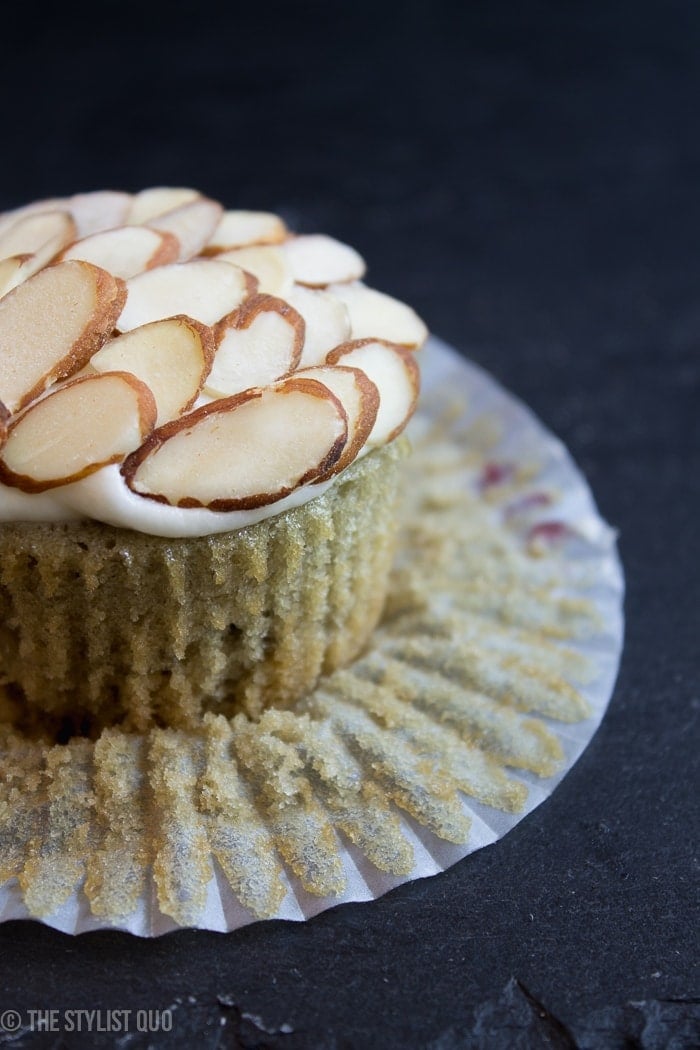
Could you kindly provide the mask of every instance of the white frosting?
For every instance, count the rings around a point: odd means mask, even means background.
[[[91,519],[115,526],[164,537],[195,537],[237,530],[304,504],[327,490],[335,479],[323,483],[301,486],[286,497],[266,506],[244,511],[215,512],[202,508],[180,508],[139,496],[128,488],[121,475],[119,465],[110,465],[79,481],[37,494],[31,494],[0,484],[0,522],[53,522]]]

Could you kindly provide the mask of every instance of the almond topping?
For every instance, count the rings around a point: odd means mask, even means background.
[[[177,261],[180,249],[179,242],[174,235],[139,226],[123,226],[94,234],[74,243],[62,253],[61,259],[80,259],[101,267],[116,276],[126,279],[152,268]]]
[[[79,480],[107,464],[121,461],[125,455],[137,448],[153,427],[156,416],[155,402],[149,388],[128,373],[109,373],[75,378],[32,405],[11,423],[0,463],[0,480],[32,494]]]
[[[380,395],[376,386],[360,368],[345,367],[338,365],[328,365],[306,369],[295,373],[301,378],[314,379],[322,383],[337,396],[346,412],[348,419],[348,440],[341,456],[333,467],[316,481],[323,481],[345,469],[356,458],[368,439],[375,423],[380,403]]]
[[[128,212],[123,221],[129,224],[139,225],[148,223],[157,216],[176,209],[190,202],[200,199],[202,195],[196,190],[189,188],[154,187],[139,192],[131,198]]]
[[[297,284],[285,298],[304,318],[306,326],[305,340],[302,352],[301,367],[323,364],[328,353],[338,345],[350,339],[351,332],[348,312],[344,304],[334,296],[325,291],[313,290]]]
[[[274,295],[286,298],[293,285],[291,269],[285,254],[280,248],[270,245],[264,245],[231,250],[220,253],[215,257],[221,261],[227,261],[239,266],[258,280],[258,289],[260,293]]]
[[[128,294],[126,305],[116,324],[120,331],[127,331],[153,321],[184,314],[206,324],[213,324],[237,308],[255,289],[255,280],[233,264],[212,259],[197,259],[189,262],[159,267],[134,277],[127,282]]]
[[[413,354],[405,348],[380,340],[367,339],[345,343],[328,354],[327,363],[350,366],[361,369],[375,384],[380,392],[380,404],[375,423],[367,442],[369,446],[375,447],[390,442],[403,430],[414,411],[419,393],[420,373]]]
[[[400,301],[380,292],[360,284],[338,284],[328,290],[345,303],[349,313],[353,339],[375,338],[389,341],[412,349],[421,347],[427,338],[428,331],[424,323],[412,308]]]
[[[149,227],[172,234],[176,237],[180,245],[179,260],[184,261],[198,254],[206,244],[211,234],[215,229],[223,209],[219,203],[202,197],[184,204],[179,207],[152,218],[148,222]]]
[[[154,432],[146,443],[126,460],[121,471],[132,490],[145,497],[183,507],[202,507],[223,511],[255,508],[273,503],[329,470],[341,455],[347,439],[346,413],[338,400],[322,383],[294,376],[266,389],[253,389],[207,405]]]
[[[304,337],[304,322],[300,315],[285,302],[272,296],[258,295],[248,300],[237,310],[219,322],[215,329],[216,354],[206,384],[206,392],[216,397],[231,395],[255,386],[266,386],[295,369],[299,363]]]
[[[0,298],[19,285],[37,270],[30,270],[31,262],[36,256],[29,254],[22,254],[0,260]]]
[[[41,251],[47,262],[76,237],[76,229],[75,224],[70,214],[65,211],[49,211],[25,216],[7,228],[0,236],[0,259],[21,255],[32,255]]]
[[[131,373],[148,386],[154,396],[157,407],[157,426],[176,418],[192,406],[200,392],[214,357],[214,335],[208,327],[185,316],[177,316],[138,327],[109,341],[91,358],[90,367],[100,373],[119,371]]]
[[[9,412],[4,404],[0,401],[0,449],[2,449],[7,439],[7,426],[10,416]]]
[[[9,227],[16,223],[19,219],[29,215],[33,215],[46,212],[61,211],[70,211],[69,201],[64,198],[52,198],[33,202],[5,212],[0,213],[0,234],[4,233]]]
[[[327,285],[360,279],[364,275],[366,267],[363,259],[353,248],[333,238],[323,234],[295,236],[284,244],[284,250],[288,255],[295,281],[311,287],[326,287]]]
[[[83,367],[112,331],[126,298],[126,288],[123,282],[103,270],[82,261],[69,261],[43,269],[0,300],[0,395],[9,410],[14,413],[41,393],[54,381],[72,376]]]
[[[207,246],[206,254],[213,254],[229,249],[252,245],[273,244],[281,243],[289,235],[286,226],[280,217],[272,213],[240,210],[231,210],[224,213]]]
[[[75,221],[77,229],[76,237],[81,239],[102,231],[123,225],[127,220],[126,216],[131,205],[132,198],[130,194],[118,191],[105,190],[78,194],[70,198],[66,203]]]

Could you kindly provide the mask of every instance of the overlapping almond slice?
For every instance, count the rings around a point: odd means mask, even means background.
[[[420,373],[412,352],[403,347],[380,340],[367,339],[348,342],[336,348],[328,355],[327,362],[361,369],[376,385],[380,394],[380,404],[375,423],[367,442],[369,446],[375,447],[391,441],[403,430],[414,411],[419,393]]]
[[[0,214],[0,234],[1,234],[20,219],[26,216],[49,211],[70,211],[69,201],[65,198],[52,198],[32,202]]]
[[[348,425],[348,440],[342,454],[336,463],[328,472],[315,480],[323,481],[345,469],[357,456],[370,436],[376,420],[380,403],[380,396],[377,387],[361,369],[339,365],[326,365],[301,370],[295,374],[301,378],[315,379],[328,387],[341,403],[347,415]]]
[[[255,279],[231,263],[210,259],[198,259],[192,261],[159,267],[136,276],[127,282],[128,300],[115,326],[121,331],[127,331],[147,323],[183,313],[205,324],[213,324],[239,307],[244,300],[256,290]]]
[[[216,354],[206,384],[206,392],[216,397],[232,395],[256,386],[266,386],[295,369],[299,363],[304,339],[304,320],[287,302],[272,296],[258,295],[242,303],[241,307],[218,323],[215,329]]]
[[[101,269],[81,261],[68,261],[43,269],[0,300],[0,397],[10,411],[14,413],[41,393],[53,382],[71,376],[81,369],[113,330],[126,298],[126,287],[124,282]]]
[[[131,199],[127,213],[123,221],[129,224],[142,224],[149,223],[151,219],[201,198],[200,192],[191,188],[177,187],[164,187],[160,186],[146,189],[134,195]]]
[[[277,215],[266,212],[239,210],[225,211],[207,245],[206,254],[213,254],[230,249],[253,245],[276,244],[283,242],[289,234],[282,219]]]
[[[82,239],[96,233],[122,225],[126,222],[132,199],[130,194],[119,191],[105,190],[76,194],[66,202],[76,223],[77,231],[76,236]]]
[[[284,250],[288,255],[295,281],[308,286],[320,288],[337,283],[342,283],[359,279],[364,275],[366,268],[364,260],[352,247],[324,234],[313,234],[294,237],[285,242]]]
[[[399,300],[361,284],[339,284],[333,286],[328,290],[345,303],[349,313],[353,339],[374,338],[385,340],[413,349],[420,348],[426,340],[428,333],[427,327],[413,309]]]
[[[258,281],[258,292],[286,298],[293,287],[293,279],[290,265],[285,254],[279,247],[272,245],[262,245],[230,250],[221,253],[216,256],[218,260],[231,262],[252,274]]]
[[[347,418],[343,406],[325,385],[293,375],[272,387],[254,389],[209,404],[158,429],[125,462],[121,470],[130,488],[143,497],[183,507],[204,507],[219,511],[250,509],[275,502],[331,469],[343,452],[347,439]]]
[[[351,333],[349,316],[345,305],[332,295],[325,291],[310,289],[296,283],[285,298],[301,315],[304,319],[306,327],[305,338],[300,365],[303,368],[324,363],[327,355],[333,348],[350,339]]]
[[[28,253],[0,260],[0,298],[19,285],[41,267],[32,268],[32,262],[36,257]]]
[[[48,211],[23,216],[0,233],[0,259],[21,255],[32,255],[43,250],[50,253],[46,261],[52,258],[76,237],[76,228],[73,218],[68,211]]]
[[[142,226],[122,226],[97,233],[75,242],[62,252],[61,259],[80,259],[101,267],[116,276],[127,279],[152,268],[174,262],[179,258],[180,244],[173,234],[162,232]]]
[[[201,390],[214,358],[214,340],[211,328],[184,316],[176,316],[138,327],[109,341],[91,358],[90,367],[101,373],[120,371],[131,373],[148,386],[154,396],[157,408],[156,426],[176,418],[191,407]]]
[[[10,418],[10,414],[5,405],[0,400],[0,451],[3,447],[7,438],[7,425]]]
[[[140,445],[156,421],[156,404],[148,387],[129,373],[109,373],[75,378],[33,404],[11,422],[0,462],[0,481],[31,493],[37,493],[75,481],[110,463],[118,462]]]
[[[30,211],[6,226],[0,234],[0,297],[6,294],[51,262],[65,245],[75,238],[76,232],[74,220],[67,210]]]
[[[173,234],[178,240],[180,247],[179,260],[184,261],[200,253],[205,246],[216,227],[223,210],[219,203],[204,197],[201,197],[149,219],[148,226],[154,229]]]

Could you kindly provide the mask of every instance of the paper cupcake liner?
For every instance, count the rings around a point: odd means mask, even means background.
[[[440,342],[433,339],[425,352],[422,409],[412,425],[413,454],[407,462],[401,540],[385,615],[365,653],[348,668],[326,676],[312,694],[289,710],[268,710],[259,721],[208,715],[196,731],[156,730],[138,735],[110,728],[96,741],[76,739],[63,746],[34,743],[0,727],[0,920],[33,917],[67,933],[109,927],[151,937],[183,925],[224,932],[265,917],[303,919],[340,902],[369,900],[410,879],[433,874],[503,835],[553,791],[595,733],[612,691],[622,644],[622,577],[612,530],[601,521],[586,485],[564,448],[510,395]]]

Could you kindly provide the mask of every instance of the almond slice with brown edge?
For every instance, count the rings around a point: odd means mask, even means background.
[[[273,213],[241,210],[229,210],[223,214],[205,249],[205,254],[213,254],[230,249],[253,245],[278,244],[285,240],[288,235],[288,231],[282,219]]]
[[[0,480],[25,492],[36,493],[77,481],[108,464],[118,462],[140,445],[153,428],[156,417],[156,403],[148,387],[129,373],[115,372],[75,378],[33,404],[11,422],[0,462]]]
[[[258,295],[243,303],[241,307],[220,321],[214,331],[216,352],[211,370],[206,382],[206,392],[215,397],[228,396],[256,386],[265,386],[293,371],[299,363],[304,337],[304,320],[287,302],[272,296]]]
[[[129,209],[123,221],[129,224],[142,224],[149,223],[151,219],[201,198],[200,192],[191,188],[173,187],[152,187],[135,194],[131,199]]]
[[[243,301],[256,291],[257,283],[254,278],[232,264],[212,259],[198,259],[188,262],[162,266],[138,275],[127,282],[128,299],[116,326],[120,331],[127,331],[153,321],[184,314],[206,324],[213,324],[240,306]]]
[[[21,284],[54,260],[57,251],[55,238],[46,242],[33,254],[19,254],[0,261],[0,297]]]
[[[61,259],[80,259],[101,267],[116,276],[127,279],[152,268],[178,261],[180,246],[175,235],[140,226],[123,226],[94,234],[74,243],[63,251]]]
[[[420,348],[427,338],[428,330],[424,323],[411,307],[390,296],[360,284],[337,284],[328,289],[345,304],[349,313],[353,339],[373,338],[385,340],[414,349]]]
[[[32,202],[18,207],[5,212],[0,213],[0,233],[2,233],[21,218],[30,215],[51,211],[70,211],[68,199],[64,198],[52,198]]]
[[[126,299],[126,287],[124,282],[92,264],[80,261],[67,261],[43,269],[0,299],[0,398],[13,413],[44,391],[50,384],[78,372],[111,334]]]
[[[75,220],[77,229],[76,237],[81,239],[96,233],[122,225],[126,222],[132,199],[131,195],[122,191],[104,190],[76,194],[66,202]]]
[[[10,414],[5,405],[0,401],[0,449],[2,449],[7,439],[7,425],[10,418]]]
[[[21,255],[32,255],[43,250],[47,262],[76,237],[76,228],[73,218],[67,211],[49,211],[26,215],[8,227],[0,236],[0,259]]]
[[[141,496],[181,507],[204,507],[217,511],[242,510],[270,505],[329,470],[342,454],[347,438],[347,419],[342,404],[327,387],[313,380],[292,376],[271,387],[253,389],[206,405],[155,431],[124,463],[121,470],[130,488]]]
[[[271,245],[262,245],[230,250],[219,254],[215,257],[221,261],[227,261],[239,266],[258,279],[258,291],[263,294],[275,295],[286,299],[293,286],[291,268],[285,255],[278,247]]]
[[[329,354],[326,362],[359,368],[374,382],[379,391],[380,403],[375,423],[367,441],[368,446],[376,447],[390,442],[403,430],[415,409],[420,385],[420,372],[412,352],[403,347],[380,340],[365,339],[346,343],[336,348]]]
[[[30,254],[22,254],[0,260],[0,298],[20,284],[35,272],[30,269],[31,262],[35,257]]]
[[[328,365],[305,369],[295,374],[301,378],[314,379],[322,383],[336,395],[344,408],[348,419],[348,440],[341,456],[332,468],[316,481],[323,481],[345,469],[358,455],[368,439],[375,424],[380,402],[379,392],[376,386],[361,369],[336,365]]]
[[[313,234],[294,237],[285,242],[283,250],[287,253],[296,282],[312,287],[325,287],[331,284],[360,279],[365,274],[366,267],[363,259],[352,247],[324,234]]]
[[[155,399],[158,412],[156,426],[176,418],[192,406],[201,390],[214,358],[214,340],[211,328],[185,316],[175,316],[136,328],[107,342],[90,360],[90,367],[101,373],[120,371],[131,373],[148,386]]]
[[[306,331],[300,366],[303,368],[324,363],[327,355],[333,348],[350,339],[351,331],[348,311],[344,304],[334,296],[324,291],[310,289],[296,283],[285,298],[305,319]]]
[[[223,210],[219,203],[203,197],[184,204],[175,209],[154,217],[148,221],[148,226],[154,229],[170,233],[177,237],[180,245],[179,260],[184,261],[198,254],[206,244],[215,229]]]

